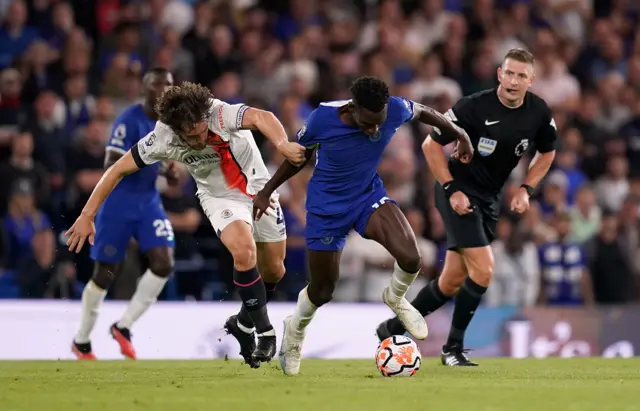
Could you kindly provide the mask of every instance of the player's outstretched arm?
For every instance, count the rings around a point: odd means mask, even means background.
[[[424,124],[430,125],[437,128],[442,135],[458,140],[457,155],[458,158],[465,163],[468,163],[471,159],[473,155],[474,149],[469,137],[464,129],[456,125],[442,114],[441,114],[432,108],[418,103],[414,103],[414,118]]]
[[[287,160],[296,166],[304,165],[305,159],[305,148],[299,144],[294,142],[289,142],[286,132],[282,124],[272,112],[249,107],[245,112],[242,119],[242,128],[259,130],[278,150]]]
[[[93,244],[95,229],[93,221],[99,209],[105,200],[123,177],[139,170],[130,150],[129,150],[109,168],[105,172],[94,189],[90,197],[73,226],[65,233],[68,238],[67,243],[70,251],[80,252],[87,238],[90,244]]]

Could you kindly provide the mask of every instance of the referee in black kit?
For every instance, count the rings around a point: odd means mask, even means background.
[[[527,176],[511,203],[511,210],[522,214],[529,209],[529,197],[548,171],[555,157],[556,126],[546,102],[528,90],[535,79],[533,54],[523,49],[512,49],[506,55],[502,65],[497,72],[500,86],[462,98],[446,113],[447,117],[467,132],[477,152],[469,164],[461,164],[455,152],[448,163],[442,147],[454,141],[435,130],[421,145],[431,170],[438,182],[435,188],[435,203],[446,227],[448,249],[441,275],[421,290],[412,304],[425,316],[435,311],[455,296],[455,304],[450,332],[441,354],[442,364],[449,366],[477,366],[465,354],[463,341],[465,332],[490,282],[495,262],[490,245],[493,239],[499,212],[500,193],[511,172],[528,149],[533,145],[537,152],[530,165]],[[376,332],[381,340],[392,335],[404,334],[405,330],[397,317],[381,323]]]

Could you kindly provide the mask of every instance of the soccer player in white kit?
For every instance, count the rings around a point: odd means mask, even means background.
[[[152,131],[107,170],[97,185],[79,217],[67,233],[69,249],[79,252],[86,240],[92,245],[95,233],[94,218],[102,203],[122,178],[146,166],[162,160],[174,160],[184,164],[196,181],[201,205],[216,232],[234,258],[234,280],[242,300],[242,307],[239,313],[229,318],[225,324],[225,329],[239,341],[243,358],[253,368],[259,367],[261,362],[270,361],[276,352],[276,337],[268,316],[266,306],[268,295],[285,273],[286,229],[277,196],[272,197],[272,209],[267,217],[254,222],[252,215],[252,199],[263,187],[270,177],[250,130],[257,129],[276,146],[280,153],[293,164],[303,164],[305,149],[297,143],[289,142],[282,124],[272,113],[240,104],[230,105],[214,98],[208,89],[196,84],[186,82],[168,89],[157,102],[156,109],[159,120]]]

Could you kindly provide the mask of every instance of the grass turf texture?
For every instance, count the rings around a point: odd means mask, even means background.
[[[425,359],[423,367],[414,378],[385,378],[378,373],[373,361],[340,361],[304,360],[299,377],[283,376],[276,361],[257,370],[253,370],[237,361],[196,361],[0,362],[0,411],[89,411],[110,410],[197,411],[201,410],[304,411],[438,410],[447,411],[571,411],[608,410],[623,411],[640,410],[640,359],[623,360],[619,359],[582,358],[533,360],[481,359],[479,368],[450,368],[439,365],[439,359]]]

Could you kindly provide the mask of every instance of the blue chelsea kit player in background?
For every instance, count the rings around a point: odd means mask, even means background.
[[[291,376],[299,372],[301,349],[307,326],[318,308],[330,301],[339,275],[340,256],[350,230],[355,229],[359,234],[384,246],[396,260],[390,284],[383,292],[382,299],[396,314],[416,338],[425,339],[428,332],[424,318],[403,296],[421,270],[421,259],[414,235],[405,217],[393,200],[388,197],[377,171],[385,147],[401,125],[414,119],[435,126],[442,132],[459,141],[456,155],[468,163],[474,151],[469,138],[463,130],[432,109],[400,97],[389,96],[388,87],[383,81],[373,77],[361,77],[349,88],[353,99],[323,103],[311,113],[305,125],[298,133],[298,142],[307,148],[307,159],[316,153],[315,169],[308,187],[307,203],[306,239],[310,272],[310,284],[300,292],[295,313],[285,319],[280,358],[283,371]],[[271,192],[301,169],[285,161],[254,201],[255,218],[259,218],[269,209]]]
[[[171,166],[161,170],[162,165],[159,163],[124,177],[104,203],[95,218],[96,234],[90,257],[95,261],[94,274],[82,293],[82,311],[79,329],[72,343],[72,351],[78,359],[95,359],[90,340],[90,334],[96,322],[99,308],[109,288],[120,271],[131,237],[136,240],[148,263],[148,269],[140,279],[135,293],[122,318],[111,326],[110,333],[120,346],[121,354],[134,360],[136,356],[131,340],[130,328],[137,319],[156,301],[173,269],[173,254],[174,238],[171,224],[165,213],[156,184],[157,177],[162,172],[171,184],[175,180]],[[143,81],[144,102],[127,108],[115,121],[112,134],[106,149],[105,169],[109,167],[141,139],[154,129],[157,119],[153,105],[167,87],[173,84],[172,74],[163,68],[154,68],[145,74]]]

